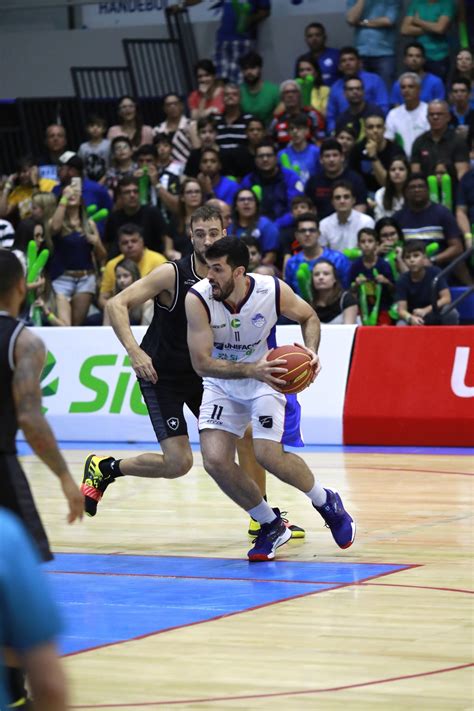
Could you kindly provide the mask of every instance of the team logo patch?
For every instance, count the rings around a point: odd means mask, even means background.
[[[269,429],[273,427],[273,417],[269,416],[260,416],[259,418],[259,422],[263,428],[267,428]]]
[[[230,323],[232,328],[238,328],[240,327],[241,323],[240,319],[236,318],[233,318]]]
[[[171,417],[173,418],[170,418],[166,421],[168,426],[171,430],[175,431],[178,429],[179,425],[179,419],[175,417]]]
[[[253,325],[258,328],[262,328],[265,325],[266,321],[265,317],[260,313],[258,313],[254,316],[253,316],[251,320]]]

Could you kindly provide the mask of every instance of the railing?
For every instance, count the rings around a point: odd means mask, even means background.
[[[166,93],[174,92],[180,95],[186,95],[191,90],[184,64],[179,42],[174,39],[124,39],[123,44],[127,65],[129,69],[137,98],[152,98],[163,97]]]
[[[457,257],[440,272],[433,280],[431,287],[431,303],[433,311],[433,316],[435,323],[441,323],[441,311],[438,306],[437,299],[438,284],[441,278],[446,277],[460,264],[467,260],[474,255],[474,247],[472,247],[465,251]],[[465,291],[447,306],[443,308],[443,316],[449,313],[454,309],[472,293],[474,292],[474,286],[466,286]]]

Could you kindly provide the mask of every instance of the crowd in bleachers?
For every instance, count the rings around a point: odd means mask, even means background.
[[[314,307],[324,323],[405,324],[432,323],[431,284],[437,274],[471,246],[474,227],[474,65],[472,52],[465,47],[453,52],[446,35],[455,18],[452,0],[412,0],[404,17],[399,17],[399,3],[349,0],[346,19],[355,29],[354,46],[330,48],[325,28],[318,21],[307,25],[293,73],[278,86],[264,79],[263,59],[248,42],[230,75],[206,58],[195,64],[196,88],[187,98],[173,92],[162,98],[163,120],[156,126],[144,125],[136,99],[125,95],[117,103],[117,123],[109,128],[101,116],[89,116],[82,145],[71,146],[62,124],[46,126],[43,156],[19,156],[17,172],[4,178],[0,193],[0,247],[14,249],[27,270],[29,299],[23,317],[35,325],[58,326],[108,323],[103,308],[110,297],[162,263],[190,253],[189,222],[194,209],[211,200],[221,209],[228,234],[244,238],[251,254],[250,270],[279,276]],[[458,263],[448,277],[437,282],[441,323],[457,323],[456,309],[443,316],[451,298],[449,287],[473,285],[473,258]],[[149,323],[152,304],[131,314],[131,323]],[[406,39],[402,68],[395,64],[397,32]],[[46,248],[50,254],[42,271],[34,270],[34,260]]]

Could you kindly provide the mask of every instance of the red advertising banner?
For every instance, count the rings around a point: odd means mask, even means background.
[[[344,444],[411,446],[474,446],[474,327],[424,327],[399,328],[361,327],[357,330],[344,407]]]

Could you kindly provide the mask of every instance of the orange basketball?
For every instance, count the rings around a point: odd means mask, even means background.
[[[298,393],[305,389],[311,382],[313,375],[313,369],[310,364],[312,359],[307,352],[300,347],[295,345],[285,345],[275,348],[269,355],[267,360],[284,359],[287,361],[287,373],[275,375],[280,379],[285,380],[287,384],[281,387],[281,392],[287,394]]]

